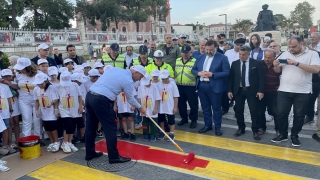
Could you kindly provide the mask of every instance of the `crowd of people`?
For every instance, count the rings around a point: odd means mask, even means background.
[[[314,105],[319,93],[320,51],[320,33],[311,33],[311,45],[306,45],[303,39],[294,36],[288,39],[288,48],[281,52],[281,43],[273,40],[270,33],[261,38],[257,33],[251,36],[247,44],[245,34],[239,33],[235,42],[226,42],[226,34],[220,34],[216,38],[212,36],[199,42],[199,51],[194,49],[194,44],[186,41],[187,37],[183,33],[177,39],[169,34],[165,35],[165,45],[156,49],[156,43],[152,41],[140,46],[138,52],[134,54],[132,46],[126,46],[126,54],[119,54],[119,44],[113,43],[109,48],[103,47],[102,61],[95,61],[93,68],[82,56],[78,56],[74,45],[68,45],[66,49],[68,56],[63,59],[57,50],[45,44],[38,45],[38,55],[31,59],[15,56],[9,57],[10,68],[1,70],[0,89],[1,106],[0,113],[0,127],[2,143],[0,154],[4,155],[16,152],[19,147],[17,141],[20,136],[19,116],[22,120],[22,136],[37,135],[42,140],[45,132],[50,142],[45,149],[49,152],[58,152],[61,148],[64,153],[78,152],[77,147],[73,144],[86,141],[87,161],[102,154],[94,154],[94,137],[102,137],[102,128],[111,128],[112,132],[104,132],[107,142],[110,157],[114,154],[115,160],[109,160],[110,163],[120,163],[128,160],[121,157],[114,148],[114,127],[101,120],[107,115],[117,120],[111,123],[119,123],[119,135],[122,140],[136,141],[135,129],[143,128],[143,140],[153,142],[164,139],[165,135],[157,129],[150,117],[164,130],[169,133],[169,137],[174,140],[175,115],[178,111],[181,118],[177,125],[182,126],[190,122],[190,128],[197,128],[199,98],[204,116],[204,126],[197,132],[204,133],[214,129],[215,136],[224,135],[221,127],[223,115],[233,106],[238,127],[234,135],[238,137],[245,133],[244,109],[246,101],[251,115],[253,138],[259,141],[267,128],[266,122],[273,118],[276,135],[271,141],[276,143],[288,140],[288,117],[293,105],[293,125],[290,136],[293,146],[300,146],[299,135],[303,125],[314,121]],[[106,97],[106,108],[112,105],[112,112],[106,112],[104,116],[95,110],[100,104],[94,103]],[[318,131],[311,137],[320,143],[320,123],[318,120]],[[0,170],[5,171],[9,170],[4,161],[0,160]],[[133,82],[134,88],[113,88]],[[122,80],[122,76],[132,75],[132,81]],[[114,98],[107,98],[111,96],[104,88],[116,93]],[[90,56],[94,53],[90,43]],[[11,139],[13,130],[16,142]],[[126,69],[130,71],[121,72],[117,69]],[[41,146],[47,145],[41,140]],[[187,102],[190,108],[189,114]]]

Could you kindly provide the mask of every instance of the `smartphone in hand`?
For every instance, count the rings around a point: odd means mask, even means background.
[[[288,64],[288,63],[287,59],[278,59],[280,63],[287,64]]]

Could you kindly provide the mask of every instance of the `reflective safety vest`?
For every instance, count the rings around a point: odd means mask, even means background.
[[[153,70],[157,70],[162,71],[160,70],[167,69],[169,71],[171,79],[172,78],[174,77],[174,72],[171,66],[168,64],[164,62],[163,63],[161,66],[157,66],[154,61],[153,63],[152,63],[145,67],[146,71],[146,75],[147,74],[151,75],[152,71]]]
[[[195,86],[196,84],[196,76],[193,75],[191,71],[196,61],[196,59],[191,57],[190,58],[185,64],[182,59],[183,58],[178,58],[176,61],[176,66],[175,70],[176,74],[175,80],[177,85],[191,86]]]
[[[140,59],[138,56],[136,59],[135,57],[132,61],[132,65],[141,65],[145,67],[146,66],[152,63],[153,61],[153,59],[148,57],[147,60],[147,64],[145,65],[140,63]]]
[[[118,55],[115,59],[115,60],[110,57],[109,54],[105,54],[107,55],[103,55],[102,58],[104,62],[105,67],[107,65],[112,65],[113,67],[117,67],[123,69],[127,68],[126,67],[125,57],[124,57],[120,55]]]

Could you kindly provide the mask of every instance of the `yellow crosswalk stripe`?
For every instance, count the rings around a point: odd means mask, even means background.
[[[303,150],[289,148],[257,143],[243,141],[227,138],[218,137],[181,131],[175,130],[175,140],[200,145],[216,148],[224,149],[239,152],[256,155],[271,158],[296,162],[320,166],[320,153]]]
[[[55,162],[41,168],[27,175],[31,177],[41,180],[77,180],[81,179],[86,180],[104,180],[108,179],[125,180],[130,180],[130,178],[125,177],[106,172],[94,169],[84,166],[64,161],[59,160]]]

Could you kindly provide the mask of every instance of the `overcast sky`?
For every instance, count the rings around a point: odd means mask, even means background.
[[[171,0],[170,2],[172,10],[171,11],[171,24],[175,24],[179,23],[181,24],[192,23],[196,24],[197,20],[201,24],[205,23],[206,25],[211,24],[223,22],[224,24],[225,20],[224,17],[218,15],[221,14],[227,14],[228,18],[228,23],[235,23],[235,19],[251,19],[253,22],[256,21],[258,13],[262,10],[262,4],[269,4],[269,9],[273,11],[273,14],[282,14],[286,17],[290,15],[290,12],[294,10],[296,5],[301,2],[306,1],[305,0]],[[313,24],[316,25],[317,20],[320,20],[320,0],[306,0],[312,5],[316,7],[316,11],[313,15]]]

